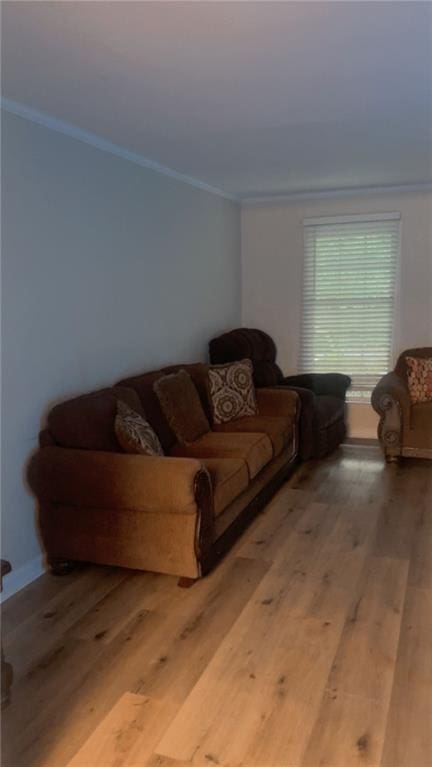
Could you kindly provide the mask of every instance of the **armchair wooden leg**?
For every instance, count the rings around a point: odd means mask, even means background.
[[[386,463],[391,464],[396,464],[396,466],[399,462],[399,456],[393,455],[386,455],[385,457]]]

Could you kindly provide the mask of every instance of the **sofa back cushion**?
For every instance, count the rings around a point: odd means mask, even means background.
[[[49,431],[57,445],[71,448],[117,452],[121,450],[116,437],[114,425],[117,412],[117,399],[121,400],[143,416],[143,410],[136,392],[129,388],[111,387],[85,394],[57,405],[50,412],[47,419]]]
[[[157,396],[153,388],[156,381],[166,375],[177,372],[182,369],[189,373],[197,389],[207,420],[211,417],[210,405],[207,390],[208,366],[202,362],[192,364],[180,364],[167,367],[160,370],[152,371],[121,380],[117,386],[130,387],[135,391],[139,398],[147,420],[157,434],[165,452],[167,452],[177,443],[177,439],[164,414]]]

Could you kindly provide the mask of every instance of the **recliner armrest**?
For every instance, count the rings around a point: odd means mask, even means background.
[[[298,387],[279,386],[276,391],[291,392],[297,396],[299,400],[298,412],[300,433],[299,455],[304,461],[311,457],[313,451],[314,435],[315,402],[316,396],[314,392],[309,389]]]
[[[203,494],[212,493],[208,472],[198,460],[189,458],[155,457],[108,452],[72,449],[53,446],[39,449],[33,456],[28,469],[29,484],[39,500],[80,507],[115,509],[132,509],[149,513],[171,513],[196,514],[199,507],[196,493]]]
[[[304,388],[312,391],[317,395],[325,395],[334,396],[344,400],[346,395],[347,390],[351,384],[351,380],[349,376],[338,373],[313,373],[311,374],[302,374],[286,377],[282,380],[284,385]]]

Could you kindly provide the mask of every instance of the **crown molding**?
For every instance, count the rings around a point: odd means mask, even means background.
[[[2,97],[0,103],[2,109],[13,114],[82,142],[147,169],[199,189],[239,204],[245,208],[251,207],[294,203],[304,201],[339,199],[361,196],[367,197],[375,195],[426,192],[432,191],[432,182],[413,184],[391,185],[320,190],[310,190],[301,192],[283,193],[277,193],[252,197],[230,194],[208,184],[187,174],[183,174],[147,158],[120,145],[115,144],[94,133],[85,130],[21,103]]]
[[[364,197],[383,195],[388,195],[421,192],[428,192],[432,191],[432,182],[425,183],[364,187],[357,187],[314,191],[296,192],[284,194],[277,194],[253,197],[245,197],[241,198],[242,207],[246,208],[260,206],[284,204],[308,201],[332,199],[340,199],[365,196]]]
[[[240,203],[240,199],[200,180],[174,170],[151,160],[120,145],[115,144],[94,133],[85,130],[21,103],[5,98],[1,98],[1,109],[20,117],[43,126],[118,157],[150,170],[206,192],[216,195],[236,203]]]

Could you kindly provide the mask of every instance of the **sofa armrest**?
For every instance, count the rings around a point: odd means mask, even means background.
[[[347,390],[351,384],[351,380],[349,376],[338,373],[314,373],[312,374],[303,374],[285,377],[283,380],[284,385],[304,388],[312,391],[317,395],[325,395],[334,396],[344,400],[346,395]]]
[[[211,495],[211,485],[207,471],[198,460],[186,458],[154,457],[108,452],[72,449],[55,446],[40,448],[30,461],[28,471],[29,484],[40,501],[93,508],[122,509],[132,509],[149,513],[171,513],[196,514],[199,506],[197,494],[202,500],[202,494]]]
[[[256,390],[257,403],[259,414],[268,417],[288,417],[297,420],[300,408],[300,403],[298,395],[295,391],[285,388],[261,388]]]

